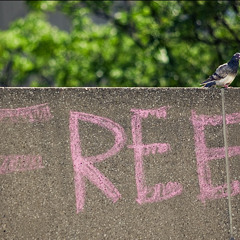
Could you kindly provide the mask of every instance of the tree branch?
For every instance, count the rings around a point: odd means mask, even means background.
[[[11,58],[6,65],[2,72],[2,77],[0,79],[0,85],[4,87],[8,87],[11,86],[11,79],[10,81],[12,73],[13,60]]]
[[[234,30],[232,29],[231,28],[228,24],[223,17],[219,19],[220,21],[225,27],[232,35],[237,42],[240,43],[240,40]]]

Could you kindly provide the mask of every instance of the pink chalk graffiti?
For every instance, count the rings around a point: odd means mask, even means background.
[[[134,149],[135,164],[135,174],[138,197],[136,201],[140,204],[147,203],[151,203],[166,200],[173,197],[181,194],[183,189],[182,184],[175,182],[169,182],[165,184],[161,183],[157,184],[152,187],[147,186],[145,178],[143,164],[143,160],[144,156],[151,154],[162,153],[166,152],[170,150],[170,145],[166,143],[143,144],[142,139],[142,119],[146,118],[150,115],[155,116],[158,118],[166,118],[167,114],[167,107],[162,107],[155,110],[148,110],[132,109],[133,114],[131,122],[132,127],[132,131],[133,145],[128,147]]]
[[[83,210],[85,202],[86,192],[85,180],[88,180],[102,191],[108,198],[114,202],[121,198],[121,194],[111,181],[100,172],[94,165],[94,163],[101,162],[117,154],[124,146],[127,139],[123,128],[118,124],[107,118],[80,112],[74,112],[70,111],[69,123],[70,135],[70,143],[73,165],[77,213]],[[137,109],[132,109],[131,112],[133,113],[131,121],[132,131],[132,138],[133,144],[128,147],[134,150],[135,168],[135,173],[137,192],[137,197],[136,201],[140,204],[157,202],[169,199],[182,194],[183,188],[182,184],[177,182],[158,183],[153,186],[147,186],[145,177],[143,163],[145,156],[167,153],[171,148],[169,143],[158,143],[144,144],[142,138],[142,121],[151,115],[159,119],[167,119],[167,106],[156,109],[149,109],[145,110]],[[200,191],[199,199],[204,203],[207,199],[214,199],[227,197],[227,183],[215,187],[212,182],[209,162],[216,159],[221,159],[225,158],[225,151],[224,147],[207,148],[206,143],[204,130],[206,125],[215,126],[222,124],[222,116],[218,115],[214,116],[202,115],[197,115],[195,111],[192,111],[191,120],[194,128],[195,148],[197,163],[197,169],[199,181]],[[112,133],[114,137],[114,142],[112,147],[105,152],[94,156],[83,156],[82,151],[81,140],[79,132],[79,121],[88,122],[99,126],[106,129]],[[31,123],[49,121],[52,117],[48,103],[29,107],[13,109],[0,109],[0,121],[10,123]],[[44,168],[41,155],[0,155],[0,174],[4,174]],[[226,125],[240,123],[240,113],[226,114]],[[240,193],[240,181],[232,181],[231,186],[231,195],[234,196]],[[240,146],[234,146],[228,148],[229,157],[240,155]]]
[[[29,123],[38,122],[44,122],[49,120],[52,119],[52,116],[50,112],[50,109],[47,103],[43,104],[37,105],[34,106],[21,108],[13,109],[0,109],[0,121],[6,121],[10,120],[13,122],[19,122],[17,123],[24,122],[31,122]]]
[[[0,157],[0,161],[4,160],[0,168],[0,174],[5,174],[13,172],[19,172],[28,170],[32,170],[37,169],[44,168],[42,161],[42,157],[41,156],[25,155],[9,155],[5,156],[1,155]]]
[[[111,183],[109,179],[104,176],[93,164],[97,162],[100,162],[114,155],[122,149],[125,143],[126,139],[125,133],[123,128],[118,124],[114,122],[109,119],[94,115],[80,112],[74,112],[70,111],[70,140],[71,150],[74,172],[76,203],[77,213],[83,210],[84,205],[85,201],[85,178],[86,178],[100,189],[110,199],[115,203],[121,196],[121,195],[115,186]],[[79,133],[79,120],[92,123],[107,129],[113,134],[115,138],[115,142],[112,148],[105,153],[94,156],[86,157],[82,156],[82,150],[80,138]]]
[[[0,121],[12,123],[27,123],[42,122],[47,121],[53,118],[50,112],[50,109],[47,103],[43,104],[37,105],[34,106],[14,109],[0,109]],[[29,155],[10,155],[2,156],[0,154],[0,158],[3,162],[0,168],[0,174],[5,174],[13,172],[19,172],[29,170],[40,169],[44,167],[42,161],[42,157],[38,155],[37,156]]]
[[[195,150],[197,161],[197,167],[200,189],[200,193],[199,198],[203,203],[208,199],[216,199],[220,198],[227,197],[227,183],[219,186],[213,186],[211,178],[211,172],[208,163],[213,160],[217,159],[221,159],[225,158],[225,151],[224,147],[212,148],[207,148],[205,138],[204,130],[205,126],[210,125],[214,126],[222,124],[222,116],[220,115],[213,116],[203,115],[197,115],[195,111],[192,111],[192,115],[191,120],[193,124],[194,128],[195,146]],[[231,124],[240,123],[240,113],[235,113],[231,114],[226,114],[226,124]],[[240,181],[233,181],[231,185],[232,192],[231,194],[232,196],[236,195],[240,193]],[[229,157],[234,157],[232,156],[240,155],[240,146],[234,146],[228,148]]]

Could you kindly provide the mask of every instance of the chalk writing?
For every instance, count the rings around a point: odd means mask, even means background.
[[[38,122],[43,122],[52,119],[52,116],[50,112],[50,109],[47,103],[46,104],[42,104],[29,107],[12,109],[0,109],[0,121],[6,121],[10,120],[13,122]]]
[[[103,161],[117,154],[125,145],[127,138],[124,129],[117,123],[107,118],[81,112],[76,112],[70,111],[69,122],[71,155],[73,164],[77,214],[84,209],[86,193],[85,181],[88,180],[103,192],[107,198],[114,202],[118,201],[121,197],[121,194],[111,181],[98,169],[93,164]],[[158,183],[153,186],[147,186],[143,163],[146,156],[166,153],[172,150],[169,143],[157,143],[143,144],[142,121],[151,116],[163,120],[167,120],[167,114],[168,106],[164,106],[157,109],[132,109],[131,128],[132,126],[132,144],[127,147],[134,150],[135,176],[137,192],[137,197],[136,201],[140,204],[158,202],[169,199],[182,194],[183,190],[182,184],[178,182],[174,182]],[[208,148],[206,144],[205,135],[204,131],[206,126],[216,126],[222,124],[222,115],[211,116],[205,115],[198,115],[193,109],[191,119],[194,128],[195,150],[197,162],[197,168],[200,190],[200,195],[197,197],[204,203],[209,199],[215,199],[227,197],[227,183],[215,187],[212,181],[211,172],[209,164],[212,160],[225,158],[225,151],[223,147]],[[91,123],[106,129],[114,136],[113,146],[105,152],[94,156],[83,156],[82,152],[81,139],[79,131],[79,121]],[[14,123],[26,123],[43,122],[52,119],[50,109],[47,103],[43,104],[24,108],[10,109],[0,109],[0,121]],[[44,168],[41,155],[17,155],[0,155],[0,174],[4,174]],[[226,114],[226,125],[240,123],[240,113]],[[231,182],[231,197],[240,194],[240,182],[236,180]],[[240,146],[233,146],[228,148],[229,157],[240,155]]]
[[[97,162],[100,162],[114,155],[122,149],[125,143],[126,139],[125,133],[123,128],[118,124],[114,122],[109,119],[85,113],[79,112],[74,112],[70,111],[70,124],[69,122],[70,129],[70,140],[71,150],[74,172],[76,203],[77,212],[82,211],[84,206],[85,200],[85,178],[86,178],[100,189],[110,199],[115,203],[121,196],[121,195],[115,186],[111,182],[111,181],[102,174],[93,164]],[[79,120],[92,123],[102,127],[109,130],[113,134],[115,138],[115,142],[112,148],[105,153],[94,156],[83,157],[82,152],[80,137],[79,132]]]
[[[11,109],[0,109],[0,121],[4,122],[17,123],[25,123],[42,122],[50,120],[53,117],[50,112],[50,109],[47,103],[43,104],[33,106],[21,108]],[[43,168],[42,157],[38,155],[37,156],[29,155],[5,155],[7,156],[0,155],[0,158],[3,162],[0,168],[0,174],[5,174],[13,172],[18,172]]]
[[[32,170],[37,169],[44,168],[42,161],[42,157],[41,156],[25,155],[11,155],[3,156],[5,155],[0,155],[0,162],[2,162],[2,164],[0,168],[0,174],[5,174],[13,172],[19,172],[28,170]]]
[[[194,128],[195,144],[195,149],[197,161],[197,167],[200,189],[200,193],[199,198],[203,203],[208,199],[215,199],[220,198],[227,197],[227,183],[219,186],[213,186],[211,178],[211,173],[209,165],[209,162],[215,159],[221,159],[225,158],[225,152],[224,147],[212,148],[207,148],[206,143],[205,136],[204,132],[205,126],[210,125],[214,126],[222,124],[222,116],[220,115],[213,116],[203,115],[197,115],[195,111],[192,111],[192,115],[191,120],[193,124]],[[231,124],[240,123],[240,113],[235,113],[231,114],[226,114],[226,124]],[[232,196],[236,195],[240,193],[240,185],[239,181],[233,181],[231,185]],[[232,156],[240,155],[240,146],[234,146],[228,148],[229,157],[234,157]]]
[[[159,183],[152,187],[147,186],[145,176],[144,174],[143,161],[144,156],[151,154],[155,155],[157,153],[161,154],[170,150],[170,145],[167,143],[163,143],[143,144],[142,139],[142,119],[146,118],[150,115],[155,116],[158,118],[167,118],[167,111],[168,107],[165,106],[155,110],[150,109],[148,110],[132,109],[133,114],[131,122],[132,128],[132,132],[133,144],[128,147],[134,149],[135,167],[135,174],[137,190],[138,196],[137,201],[139,204],[156,202],[168,199],[181,194],[183,189],[182,184],[175,182],[168,182],[167,184]]]

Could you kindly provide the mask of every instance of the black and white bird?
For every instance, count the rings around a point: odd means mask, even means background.
[[[218,67],[215,72],[215,73],[210,76],[209,77],[208,79],[201,83],[202,86],[208,88],[217,86],[222,87],[228,88],[228,86],[232,83],[235,78],[236,77],[239,65],[240,53],[235,53],[228,63],[223,64]]]

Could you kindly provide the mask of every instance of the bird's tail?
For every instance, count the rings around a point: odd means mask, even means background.
[[[208,88],[213,87],[217,84],[216,83],[215,81],[210,81],[212,82],[209,82],[201,84],[202,85],[204,86],[202,87]]]

